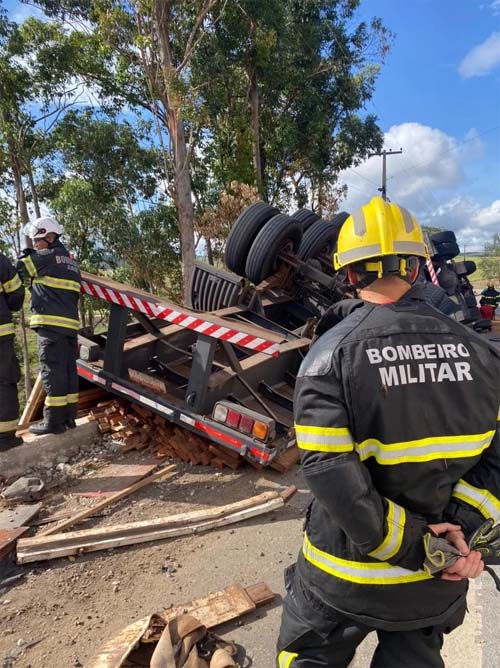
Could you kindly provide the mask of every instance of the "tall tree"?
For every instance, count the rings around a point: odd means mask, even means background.
[[[495,233],[491,241],[485,244],[483,257],[480,262],[481,271],[483,276],[491,280],[496,279],[497,282],[500,282],[500,234]]]

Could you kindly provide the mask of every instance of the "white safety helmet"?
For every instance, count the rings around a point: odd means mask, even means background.
[[[36,219],[34,222],[26,224],[23,229],[23,233],[28,237],[34,241],[35,240],[44,239],[49,233],[53,233],[59,236],[63,233],[63,230],[55,218],[48,216],[43,216]]]

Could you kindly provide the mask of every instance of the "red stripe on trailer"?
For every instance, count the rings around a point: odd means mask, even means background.
[[[246,346],[254,341],[256,337],[248,335],[238,341],[238,345],[245,347]]]
[[[199,327],[201,327],[206,322],[200,319],[196,319],[191,323],[187,325],[186,324],[186,328],[192,330],[197,331]],[[175,324],[177,324],[178,319],[176,318],[174,321]]]
[[[203,330],[203,333],[208,336],[209,336],[219,329],[221,327],[218,325],[214,324],[209,327]]]
[[[170,316],[173,312],[173,309],[167,308],[166,308],[160,312],[156,317],[159,319],[163,319],[167,320],[169,315]]]
[[[197,429],[215,438],[222,440],[239,449],[243,446],[242,442],[216,429],[198,421],[195,421],[194,425],[196,429]]]
[[[97,375],[93,373],[81,366],[77,365],[77,374],[93,382],[105,385],[105,381]]]
[[[130,295],[127,295],[128,298],[131,304],[133,309],[137,311],[140,311],[139,305],[138,304],[134,297]]]
[[[232,328],[227,328],[224,322],[217,324],[201,318],[194,318],[193,314],[184,313],[157,303],[133,296],[127,292],[121,292],[113,288],[101,286],[98,282],[93,284],[87,280],[83,280],[81,288],[82,292],[97,298],[129,308],[128,303],[132,309],[138,312],[145,313],[150,317],[164,320],[188,329],[250,349],[255,352],[263,352],[274,357],[279,355],[279,343],[267,340],[260,336],[245,333]],[[260,340],[258,345],[254,344]]]
[[[255,447],[251,447],[250,449],[249,447],[249,452],[255,457],[263,461],[267,462],[270,458],[270,454],[266,452]]]
[[[439,286],[439,282],[436,273],[431,259],[427,257],[426,264],[427,268],[429,272],[431,280],[433,284]]]
[[[150,304],[147,302],[143,300],[141,300],[141,303],[144,307],[147,313],[150,317],[154,317],[154,313],[152,308]]]
[[[172,323],[178,325],[182,324],[189,316],[186,314],[182,314],[182,313],[177,316],[171,320]],[[191,328],[192,325],[187,325],[188,328]]]

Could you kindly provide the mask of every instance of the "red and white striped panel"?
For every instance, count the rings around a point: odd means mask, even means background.
[[[143,298],[134,297],[126,293],[82,279],[81,291],[86,294],[130,309],[144,314],[152,318],[157,318],[171,323],[203,334],[218,339],[250,349],[256,352],[262,352],[272,356],[279,356],[279,344],[275,342],[227,327],[218,325],[199,317],[173,309]]]
[[[436,273],[431,259],[427,257],[426,261],[426,265],[430,275],[431,280],[433,284],[439,286],[439,282]]]

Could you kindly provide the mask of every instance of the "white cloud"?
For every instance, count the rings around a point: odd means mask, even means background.
[[[496,225],[498,230],[500,230],[500,200],[495,200],[490,206],[479,210],[476,215],[474,220],[479,226],[483,227]]]
[[[462,77],[469,78],[476,76],[484,76],[500,64],[500,32],[495,32],[487,39],[482,43],[476,46],[464,57],[459,66],[459,71]]]
[[[461,245],[465,244],[468,250],[482,250],[485,242],[491,240],[492,234],[500,229],[500,199],[483,208],[474,198],[459,193],[460,189],[465,182],[464,164],[482,156],[483,145],[475,128],[470,129],[461,141],[437,129],[415,123],[405,123],[393,127],[385,134],[384,145],[386,149],[403,149],[403,154],[387,157],[387,190],[389,198],[407,207],[422,224],[454,230]],[[341,205],[341,209],[352,211],[378,194],[377,189],[381,183],[382,159],[374,157],[363,162],[359,167],[346,170],[339,175],[339,183],[348,185],[348,195]]]

